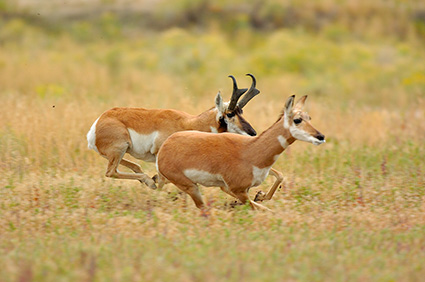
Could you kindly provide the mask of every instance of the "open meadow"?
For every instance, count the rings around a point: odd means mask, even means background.
[[[50,5],[30,6],[29,2],[0,0],[0,281],[357,281],[423,281],[425,274],[425,6],[418,1],[328,1],[310,6],[309,1],[265,1],[263,5],[204,1],[197,6],[189,1],[135,1],[148,7],[129,14],[118,3],[127,1],[105,1],[97,14],[62,7],[54,14]],[[229,74],[234,74],[240,87],[248,87],[252,80],[245,73],[255,74],[260,92],[244,109],[244,116],[260,134],[276,121],[289,95],[310,95],[305,104],[315,127],[326,136],[326,143],[320,146],[295,141],[281,156],[273,167],[284,174],[284,181],[272,200],[262,203],[274,212],[254,212],[247,206],[233,206],[234,199],[217,188],[201,188],[204,198],[211,208],[204,215],[172,183],[155,192],[137,181],[105,178],[106,160],[87,148],[86,133],[101,113],[114,106],[179,109],[195,115],[211,108],[218,90],[228,100],[232,92]],[[269,176],[260,186],[250,189],[251,199],[260,190],[267,191],[275,179]],[[157,174],[153,163],[138,162],[149,175]]]

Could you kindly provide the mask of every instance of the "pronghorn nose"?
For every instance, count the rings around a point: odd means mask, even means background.
[[[319,133],[316,137],[318,140],[322,141],[326,138],[325,137],[323,134]]]

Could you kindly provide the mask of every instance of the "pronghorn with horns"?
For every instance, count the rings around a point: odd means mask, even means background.
[[[253,97],[260,93],[256,86],[256,81],[254,75],[248,74],[253,79],[250,89],[239,89],[233,76],[229,76],[233,81],[233,92],[229,102],[224,103],[220,93],[217,94],[214,107],[196,116],[183,112],[171,109],[154,109],[117,107],[106,111],[94,122],[87,135],[88,147],[94,150],[108,160],[106,176],[121,179],[133,179],[145,184],[152,189],[156,189],[155,180],[144,173],[139,165],[122,157],[127,153],[136,158],[149,162],[155,162],[158,151],[164,141],[172,134],[179,131],[194,130],[217,133],[227,132],[255,136],[256,132],[253,128],[242,116],[242,109]],[[118,172],[119,163],[135,172],[134,173]],[[245,93],[242,99],[238,100]]]
[[[190,195],[198,208],[204,209],[205,205],[197,184],[220,187],[222,191],[238,199],[243,203],[249,203],[253,209],[269,209],[264,206],[249,199],[248,190],[252,187],[260,185],[269,173],[271,167],[286,148],[297,140],[304,141],[319,145],[325,142],[325,136],[313,127],[310,122],[310,117],[307,113],[302,111],[307,95],[300,98],[294,106],[294,95],[288,98],[281,116],[271,127],[258,136],[252,137],[227,133],[214,135],[208,133],[192,131],[175,133],[165,141],[159,151],[157,158],[157,169],[159,174],[160,182],[167,180],[174,184],[183,191]],[[271,198],[277,186],[269,190],[267,198]]]

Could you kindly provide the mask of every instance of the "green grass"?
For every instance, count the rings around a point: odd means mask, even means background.
[[[47,239],[37,239],[20,244],[20,252],[12,252],[8,254],[9,266],[15,264],[22,276],[31,275],[36,280],[53,281],[59,278],[65,281],[92,279],[98,277],[103,277],[102,281],[129,280],[184,280],[207,281],[228,280],[232,281],[285,280],[310,281],[337,280],[362,281],[419,281],[424,267],[419,261],[423,258],[423,229],[415,228],[408,234],[394,234],[388,231],[345,230],[341,231],[333,230],[317,232],[312,236],[310,229],[274,227],[270,230],[246,232],[247,225],[239,225],[236,234],[225,235],[226,229],[216,230],[211,234],[201,236],[185,234],[176,238],[170,238],[161,234],[155,237],[123,238],[120,234],[107,239],[90,237],[90,230],[86,236],[77,233],[79,240],[70,235],[64,236],[63,240],[51,242]],[[277,243],[258,247],[257,240],[273,241]],[[40,271],[35,273],[27,269],[29,265],[38,267]],[[353,266],[366,270],[361,272],[351,272]],[[52,252],[57,254],[54,260],[50,257]],[[22,256],[23,253],[32,253],[32,256]],[[217,234],[218,230],[224,234]],[[14,246],[12,241],[9,246]]]

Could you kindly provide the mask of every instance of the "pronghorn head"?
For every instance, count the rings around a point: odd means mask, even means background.
[[[252,98],[261,92],[256,88],[256,81],[255,77],[251,74],[246,74],[252,78],[252,86],[248,89],[239,89],[237,85],[236,80],[232,75],[228,75],[233,81],[233,91],[232,96],[229,102],[224,103],[220,93],[217,94],[216,98],[217,120],[224,131],[245,135],[256,136],[256,132],[252,126],[243,117],[243,108]],[[246,92],[246,93],[242,99],[238,102],[239,98]]]
[[[315,145],[319,145],[325,142],[325,136],[313,127],[310,122],[311,118],[307,112],[302,111],[307,95],[300,98],[294,105],[294,101],[295,95],[291,95],[288,99],[285,105],[284,112],[284,127],[289,130],[290,133],[294,139],[309,142]]]

